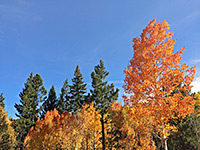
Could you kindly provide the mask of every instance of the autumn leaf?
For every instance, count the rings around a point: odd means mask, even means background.
[[[131,110],[128,110],[128,114],[133,121],[136,119],[143,131],[147,131],[152,134],[156,131],[159,137],[165,142],[171,131],[175,131],[175,127],[170,127],[168,121],[176,116],[185,118],[184,117],[194,111],[194,101],[192,96],[189,96],[189,92],[191,88],[190,85],[194,78],[195,71],[195,67],[188,68],[190,67],[184,64],[180,64],[182,57],[184,49],[174,52],[174,45],[176,42],[176,40],[172,38],[174,32],[169,32],[169,24],[165,20],[161,22],[156,22],[156,18],[155,20],[149,22],[148,26],[143,30],[140,37],[133,39],[133,56],[130,61],[130,65],[124,70],[125,76],[125,84],[123,87],[128,96],[124,96],[124,101],[126,106],[130,107],[130,109],[134,109],[134,113],[131,113]],[[177,93],[172,94],[175,90]]]

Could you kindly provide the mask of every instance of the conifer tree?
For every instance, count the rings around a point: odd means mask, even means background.
[[[0,98],[0,107],[4,108],[5,107],[5,103],[4,102],[5,98],[3,97],[3,93],[1,93]]]
[[[114,101],[116,101],[118,97],[118,93],[119,89],[118,88],[116,89],[114,88],[114,84],[109,85],[107,81],[105,81],[105,78],[110,74],[105,69],[103,60],[100,60],[100,65],[95,66],[94,69],[94,73],[93,71],[91,75],[92,79],[92,90],[90,90],[91,94],[91,101],[94,102],[96,108],[100,111],[101,115],[102,134],[102,146],[103,150],[105,150],[105,130],[104,132],[105,116],[104,116],[108,111],[108,109]]]
[[[69,88],[68,79],[66,79],[63,86],[61,90],[60,96],[58,100],[58,104],[57,109],[59,113],[60,114],[61,114],[65,111],[69,111],[69,105],[70,107],[69,98]]]
[[[86,103],[86,97],[85,93],[87,92],[86,87],[87,84],[83,81],[83,77],[81,73],[78,64],[77,66],[74,74],[74,78],[72,79],[73,85],[68,86],[70,87],[70,99],[69,103],[70,101],[70,106],[69,111],[71,112],[75,112],[79,109],[80,109],[82,105]]]
[[[55,107],[57,110],[57,99],[55,89],[53,84],[48,94],[48,98],[44,101],[43,106],[43,115],[41,116],[45,117],[44,116],[47,112],[48,111],[54,110]]]
[[[23,149],[23,142],[24,138],[28,132],[28,131],[30,128],[30,127],[34,126],[36,121],[39,116],[40,110],[41,112],[41,107],[39,107],[39,103],[43,100],[45,95],[46,95],[46,91],[43,85],[43,81],[39,74],[37,74],[34,76],[33,77],[33,73],[31,73],[27,80],[27,82],[23,85],[25,86],[20,94],[19,93],[20,99],[20,104],[16,104],[15,102],[15,107],[18,113],[16,113],[16,116],[20,118],[17,120],[16,121],[17,125],[16,130],[16,132],[20,133],[17,136],[18,144],[17,148]]]

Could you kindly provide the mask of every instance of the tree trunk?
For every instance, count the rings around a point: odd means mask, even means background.
[[[151,138],[152,146],[153,150],[155,150],[154,141],[153,140],[153,136],[151,134]]]
[[[164,146],[163,148],[166,150],[168,150],[167,141],[165,134],[164,136],[164,140],[163,138],[164,142],[164,144],[163,142]],[[165,128],[163,126],[163,133],[165,133]]]
[[[88,139],[88,135],[87,133],[86,140],[86,150],[89,150],[89,147],[88,142],[89,144]]]
[[[96,143],[95,138],[95,133],[94,135],[94,145],[93,146],[94,150],[96,149],[96,148],[95,141]]]
[[[166,137],[164,140],[165,150],[168,150],[167,141]]]
[[[105,150],[105,137],[104,124],[104,116],[105,115],[101,114],[101,118],[102,132],[102,150]]]

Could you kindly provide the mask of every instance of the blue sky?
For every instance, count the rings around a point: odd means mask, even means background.
[[[45,87],[48,91],[53,83],[58,95],[63,84],[67,77],[71,83],[76,65],[79,64],[82,73],[84,77],[85,82],[90,83],[91,80],[90,75],[93,70],[94,66],[98,64],[100,59],[104,60],[106,68],[110,73],[107,80],[114,83],[116,87],[120,88],[120,94],[119,101],[123,101],[121,97],[123,92],[122,88],[124,77],[123,70],[128,64],[133,54],[132,47],[132,39],[139,36],[142,31],[147,25],[149,21],[155,18],[159,21],[165,20],[171,25],[171,30],[175,33],[174,38],[178,39],[175,47],[175,51],[185,46],[186,50],[182,62],[191,66],[196,64],[197,68],[197,73],[195,77],[193,91],[200,90],[200,19],[200,1],[198,0],[141,0],[103,0],[99,1],[95,0],[78,0],[74,1],[68,0],[61,0],[57,1],[53,0],[34,1],[22,0],[1,0],[0,5],[0,93],[4,93],[6,108],[9,116],[15,117],[14,103],[19,103],[19,94],[22,90],[27,78],[31,72],[40,74],[43,79]]]

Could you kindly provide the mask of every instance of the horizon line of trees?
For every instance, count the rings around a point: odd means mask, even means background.
[[[102,134],[104,134],[103,140],[103,144],[105,148],[105,133],[104,128],[105,114],[112,103],[118,99],[118,93],[119,89],[114,87],[114,83],[108,84],[106,77],[110,74],[105,69],[103,60],[100,60],[100,64],[94,67],[94,71],[91,73],[92,83],[91,82],[92,88],[89,93],[87,93],[86,84],[84,80],[83,76],[78,65],[77,65],[74,73],[74,77],[72,79],[72,83],[70,86],[67,78],[64,83],[59,96],[57,97],[54,85],[53,84],[48,93],[43,85],[43,81],[40,75],[31,73],[27,79],[22,90],[19,95],[20,99],[20,104],[15,103],[14,107],[16,108],[17,112],[15,115],[19,118],[14,120],[13,126],[17,134],[16,138],[17,142],[15,148],[23,149],[24,140],[30,128],[35,126],[36,121],[40,118],[43,120],[45,118],[45,114],[49,111],[56,109],[60,115],[65,111],[75,114],[84,104],[89,104],[93,102],[96,109],[100,111],[101,117]],[[3,97],[3,92],[1,96]]]
[[[38,118],[44,122],[48,121],[48,115],[53,116],[52,119],[54,125],[59,123],[62,120],[54,120],[57,115],[63,115],[76,124],[80,124],[80,119],[77,120],[77,114],[79,118],[85,117],[85,123],[89,120],[91,121],[97,117],[96,121],[90,126],[97,126],[92,130],[98,133],[94,139],[90,139],[90,134],[94,134],[85,129],[88,133],[87,136],[79,133],[83,128],[77,127],[76,132],[80,134],[83,142],[85,137],[90,143],[81,143],[84,145],[81,149],[84,147],[90,147],[96,146],[96,148],[106,149],[108,148],[113,149],[122,149],[126,148],[137,147],[136,149],[142,149],[146,146],[151,149],[153,148],[148,146],[147,141],[140,139],[139,141],[135,140],[136,134],[134,131],[130,132],[128,120],[125,119],[127,115],[127,108],[118,103],[114,103],[117,99],[119,89],[115,89],[113,84],[109,85],[105,79],[108,75],[108,73],[105,69],[103,61],[100,59],[100,65],[95,66],[94,70],[91,74],[92,80],[92,88],[89,93],[87,93],[86,84],[83,79],[79,66],[77,65],[72,81],[73,85],[69,85],[68,79],[65,80],[59,96],[57,96],[53,84],[48,93],[43,86],[43,81],[39,74],[34,75],[31,73],[26,82],[23,89],[20,93],[20,104],[14,104],[17,111],[16,115],[18,119],[7,118],[7,115],[4,111],[5,106],[3,94],[1,92],[0,99],[1,115],[3,116],[0,121],[5,122],[1,126],[3,130],[0,134],[7,135],[0,139],[4,142],[0,142],[0,149],[29,149],[32,145],[39,146],[33,142],[36,142],[37,137],[42,133],[38,133],[33,129],[42,128],[47,128],[44,126],[39,124]],[[196,102],[194,112],[182,119],[171,119],[170,124],[175,125],[178,131],[171,131],[171,135],[168,137],[169,149],[181,149],[186,150],[199,149],[200,135],[200,119],[199,115],[200,107],[200,91],[198,94],[189,92],[194,98]],[[155,147],[162,150],[162,144],[156,136],[154,137],[155,143]],[[30,143],[31,132],[35,134],[35,141]],[[61,143],[57,141],[56,149],[58,146],[62,147]],[[67,116],[65,112],[72,113],[71,117]],[[70,143],[72,147],[78,141]],[[127,144],[131,140],[134,144],[131,145]],[[88,114],[94,117],[93,119],[87,116]],[[68,134],[72,134],[71,132],[72,128],[67,133]],[[66,136],[66,131],[61,135]],[[46,131],[54,130],[50,128]],[[143,142],[147,142],[147,145]]]

